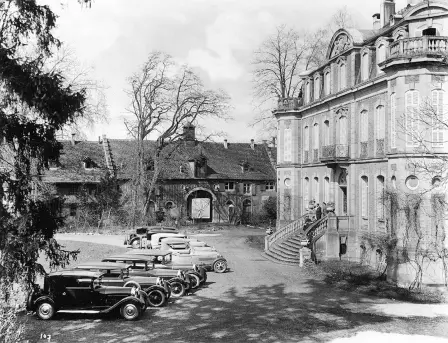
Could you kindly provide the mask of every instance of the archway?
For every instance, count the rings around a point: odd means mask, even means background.
[[[251,219],[252,211],[252,204],[250,199],[245,199],[242,204],[243,206],[242,211],[242,215],[241,222],[244,224],[249,223]]]
[[[190,192],[187,197],[187,211],[189,218],[195,222],[212,222],[213,218],[213,202],[214,196],[210,191],[203,189],[197,189]]]

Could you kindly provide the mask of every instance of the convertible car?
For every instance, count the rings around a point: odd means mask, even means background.
[[[125,236],[124,245],[130,245],[133,249],[143,248],[147,248],[151,240],[151,236],[156,233],[160,233],[167,232],[176,233],[178,232],[176,228],[165,226],[145,226],[136,228],[135,233],[133,232]]]
[[[189,254],[193,252],[199,253],[202,251],[215,251],[217,250],[213,247],[208,246],[205,242],[201,242],[196,240],[183,238],[177,238],[169,237],[161,240],[160,247],[161,250],[166,250],[175,252],[181,254]]]
[[[26,307],[28,311],[35,312],[40,319],[47,320],[52,318],[56,312],[75,313],[108,313],[114,311],[118,311],[125,320],[137,320],[146,308],[145,302],[146,294],[135,287],[110,287],[101,285],[99,280],[103,274],[100,272],[81,270],[66,270],[51,273],[44,278],[44,287],[42,290],[38,285],[34,285],[33,289],[28,295]]]
[[[103,272],[98,281],[104,286],[127,287],[134,287],[143,289],[147,296],[146,300],[149,306],[154,307],[160,307],[165,305],[170,296],[171,292],[169,286],[161,278],[140,276],[136,275],[130,275],[128,269],[130,265],[105,262],[90,262],[86,263],[80,264],[73,268],[80,270],[86,270]]]
[[[191,276],[179,270],[170,270],[154,269],[153,267],[152,260],[146,256],[142,255],[120,254],[103,258],[102,262],[111,263],[123,263],[127,264],[127,270],[131,278],[150,277],[155,277],[166,281],[170,288],[173,297],[181,297],[191,288],[196,288],[199,282],[192,282]]]

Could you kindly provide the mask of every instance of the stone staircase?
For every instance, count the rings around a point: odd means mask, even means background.
[[[299,256],[300,250],[303,246],[301,244],[302,239],[303,240],[307,238],[303,233],[298,232],[286,239],[279,242],[275,242],[270,246],[269,250],[265,250],[265,257],[273,262],[285,264],[299,264],[300,260]]]
[[[302,249],[301,241],[308,240],[309,242],[308,247],[313,249],[316,241],[325,234],[327,227],[327,216],[321,219],[312,223],[304,233],[303,228],[304,222],[307,217],[306,215],[278,230],[271,236],[266,239],[264,257],[273,262],[284,264],[289,264],[294,265],[300,263],[300,249]]]

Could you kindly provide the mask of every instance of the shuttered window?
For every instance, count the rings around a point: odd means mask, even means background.
[[[341,116],[339,119],[339,143],[342,144],[347,144],[347,117],[345,116]]]
[[[391,148],[396,148],[396,122],[396,93],[392,94],[390,99],[391,113],[390,119],[391,121]]]
[[[369,217],[368,216],[368,178],[365,176],[364,175],[361,179],[361,216],[365,218]]]
[[[307,208],[309,201],[309,178],[306,177],[304,180],[303,186],[304,194],[304,207]]]
[[[330,72],[328,71],[327,73],[326,71],[324,83],[325,87],[325,95],[329,95],[331,92],[331,85]]]
[[[313,149],[319,149],[319,138],[320,140],[319,133],[319,126],[316,122],[313,127]]]
[[[307,151],[309,150],[309,128],[307,125],[304,129],[304,150]]]
[[[432,145],[436,147],[443,146],[446,121],[444,120],[446,115],[446,109],[444,91],[440,90],[433,90],[432,93],[432,102],[433,112],[431,113],[432,117]]]
[[[320,98],[320,90],[321,88],[320,77],[316,77],[314,80],[314,100],[316,100]]]
[[[377,139],[384,139],[385,137],[385,110],[384,106],[378,106],[376,109],[377,129],[376,131]]]
[[[362,111],[360,117],[360,141],[363,142],[367,142],[368,140],[368,126],[369,122],[368,113],[367,111]]]
[[[370,63],[369,62],[369,55],[367,52],[362,55],[362,80],[368,80],[369,76]]]
[[[419,140],[418,126],[416,118],[417,118],[419,107],[419,92],[416,90],[412,90],[405,93],[405,113],[406,117],[405,121],[405,126],[407,137],[407,146],[418,146]]]

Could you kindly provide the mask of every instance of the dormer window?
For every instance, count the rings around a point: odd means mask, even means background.
[[[314,100],[318,100],[320,97],[321,84],[321,80],[320,75],[317,75],[314,80]]]
[[[154,171],[154,160],[152,158],[148,158],[145,162],[145,167],[146,171]]]
[[[240,163],[240,164],[242,171],[242,172],[246,172],[250,171],[250,166],[248,162],[249,161],[244,161]]]
[[[179,167],[179,171],[181,174],[185,173],[185,166],[181,165]]]
[[[325,74],[324,78],[325,94],[327,96],[331,94],[331,75],[330,70],[326,70],[324,76]]]
[[[361,67],[361,77],[362,81],[365,81],[369,79],[370,71],[370,66],[369,55],[368,51],[366,51],[362,54]]]
[[[87,159],[84,159],[83,163],[84,169],[88,170],[93,169],[96,167],[95,163],[89,158],[85,158]]]
[[[422,36],[436,36],[436,28],[428,28],[422,31]]]
[[[341,57],[337,63],[338,77],[338,90],[340,91],[346,88],[346,77],[347,79],[346,70],[346,63],[344,59],[342,58]]]
[[[311,82],[309,79],[306,84],[306,91],[305,89],[306,95],[305,95],[306,97],[306,103],[308,103],[312,102],[312,91]]]
[[[50,158],[48,162],[49,171],[50,170],[55,170],[59,169],[59,163],[57,159],[55,158]]]
[[[195,177],[204,178],[207,174],[207,159],[204,157],[206,156],[202,156],[196,160],[195,163]]]

